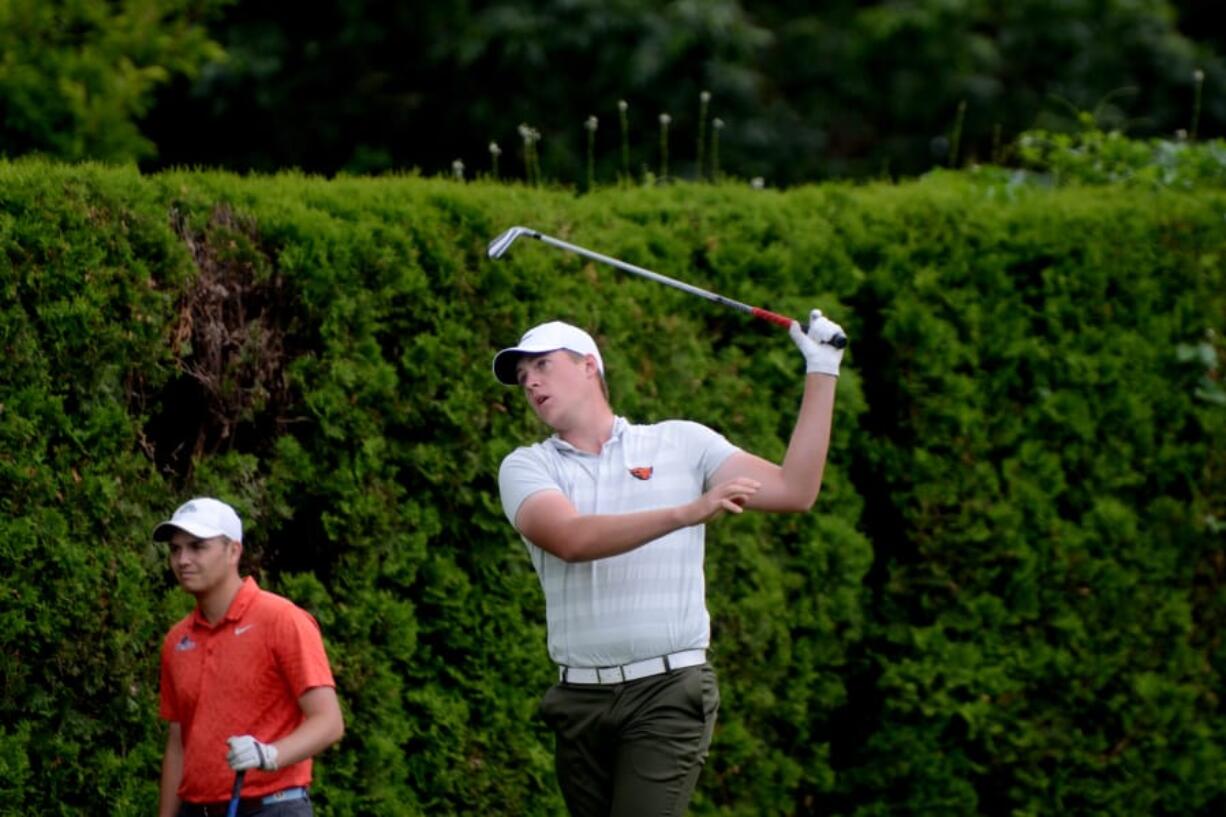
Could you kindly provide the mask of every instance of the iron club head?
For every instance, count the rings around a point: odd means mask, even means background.
[[[491,259],[501,258],[509,249],[512,243],[523,234],[540,239],[540,234],[532,229],[520,226],[514,226],[505,231],[490,242],[487,248],[487,256]]]

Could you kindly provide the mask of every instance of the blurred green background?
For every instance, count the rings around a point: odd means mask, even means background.
[[[1213,0],[916,0],[801,2],[793,0],[468,0],[453,2],[354,0],[314,4],[274,0],[1,0],[0,16],[0,154],[138,161],[145,170],[181,165],[268,171],[290,167],[321,174],[403,171],[450,174],[457,159],[469,177],[494,171],[489,144],[500,145],[499,175],[528,177],[521,125],[540,137],[533,147],[545,180],[580,187],[587,182],[588,117],[596,117],[592,176],[605,184],[624,176],[696,178],[720,171],[778,186],[832,178],[899,177],[943,165],[1010,160],[1013,141],[1026,130],[1076,128],[1078,112],[1092,112],[1099,126],[1136,136],[1221,135],[1226,122],[1226,27]],[[624,130],[617,102],[627,103]],[[663,135],[659,115],[671,120]]]

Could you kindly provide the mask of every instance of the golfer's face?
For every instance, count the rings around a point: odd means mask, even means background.
[[[236,545],[220,536],[202,540],[185,531],[176,531],[169,541],[169,559],[171,568],[183,589],[194,594],[206,592],[225,580],[232,567],[232,556]]]
[[[556,428],[564,415],[582,393],[586,381],[585,374],[587,360],[582,359],[576,360],[572,354],[563,349],[540,355],[521,358],[517,366],[518,380],[530,405],[542,421]]]

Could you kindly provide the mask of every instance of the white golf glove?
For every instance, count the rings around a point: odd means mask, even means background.
[[[231,768],[236,771],[255,768],[266,771],[272,771],[277,769],[277,750],[274,745],[262,743],[250,735],[228,737],[227,742],[230,748],[226,759]]]
[[[808,332],[803,331],[800,324],[794,321],[789,330],[790,335],[804,356],[806,363],[806,373],[820,373],[837,377],[844,350],[824,342],[844,332],[839,325],[824,317],[819,309],[813,309],[810,314]]]

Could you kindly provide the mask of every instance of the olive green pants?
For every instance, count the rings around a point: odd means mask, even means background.
[[[707,755],[720,701],[716,674],[709,665],[700,665],[616,685],[584,685],[559,683],[548,690],[541,701],[540,713],[556,734],[555,763],[559,784],[572,817],[674,817],[685,812]]]

